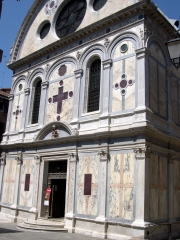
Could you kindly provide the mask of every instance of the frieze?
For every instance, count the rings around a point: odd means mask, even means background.
[[[151,148],[149,147],[143,147],[145,148],[140,148],[134,149],[134,151],[136,159],[139,159],[150,158]]]

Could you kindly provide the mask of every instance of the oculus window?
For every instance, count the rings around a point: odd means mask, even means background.
[[[94,11],[98,11],[106,4],[107,0],[94,0],[93,7]]]
[[[50,23],[46,23],[42,28],[40,32],[40,39],[44,39],[47,35],[49,32],[51,25]]]
[[[87,6],[86,0],[75,0],[77,1],[71,0],[66,4],[60,13],[57,20],[55,28],[57,36],[60,38],[62,38],[76,31],[76,30],[80,25],[85,15]]]

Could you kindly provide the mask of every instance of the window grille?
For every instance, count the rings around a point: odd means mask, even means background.
[[[35,89],[34,99],[33,108],[32,120],[32,124],[38,123],[39,111],[40,104],[41,90],[41,82],[43,81],[39,81],[36,86]]]
[[[96,111],[99,110],[99,106],[100,92],[100,86],[101,68],[101,61],[100,59],[96,59],[91,65],[90,69],[89,84],[88,102],[88,112]]]

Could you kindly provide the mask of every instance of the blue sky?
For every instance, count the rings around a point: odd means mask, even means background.
[[[3,8],[2,15],[0,21],[0,49],[3,49],[4,53],[3,55],[4,55],[2,63],[0,63],[0,88],[5,87],[11,87],[12,75],[12,71],[7,68],[6,64],[9,59],[9,55],[10,49],[15,39],[20,27],[23,20],[26,15],[27,12],[34,1],[35,0],[20,0],[20,2],[17,2],[17,0],[4,0],[3,3]],[[180,20],[180,0],[153,0],[154,3],[170,18]]]

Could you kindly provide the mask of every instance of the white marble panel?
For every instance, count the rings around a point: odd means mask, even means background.
[[[135,49],[134,43],[131,41],[125,40],[127,41],[122,41],[121,43],[117,45],[114,52],[114,56],[113,58],[115,59],[129,54],[134,53]],[[121,47],[123,44],[127,44],[128,48],[128,50],[126,52],[122,53],[121,51]]]
[[[151,45],[149,50],[151,51],[151,55],[158,61],[165,66],[166,64],[165,65],[165,60],[162,52],[160,48],[157,44],[153,44]]]
[[[97,209],[98,185],[98,160],[99,162],[98,156],[94,156],[80,156],[79,159],[79,164],[78,179],[78,183],[77,202],[77,211],[79,214],[83,214],[95,216],[97,215]],[[91,195],[89,196],[84,195],[84,174],[92,174],[92,180]]]
[[[23,163],[21,170],[21,174],[20,189],[20,197],[19,204],[22,206],[28,207],[32,207],[33,192],[33,188],[35,173],[35,160],[24,160]],[[25,178],[26,174],[30,174],[30,180],[29,191],[25,191]]]
[[[134,156],[133,152],[128,154],[112,154],[111,156],[110,177],[110,187],[109,192],[110,196],[109,203],[109,214],[111,218],[126,219],[131,220],[133,217],[133,205],[134,201],[133,197],[134,185]]]
[[[15,131],[16,125],[16,115],[12,113],[16,113],[17,108],[19,101],[19,96],[15,96],[14,99],[13,104],[13,108],[12,112],[11,121],[10,126],[11,124],[10,129],[10,131]]]
[[[158,96],[157,79],[157,64],[153,59],[149,58],[149,73],[150,89],[150,107],[153,112],[158,113]]]
[[[7,160],[5,168],[4,177],[3,185],[2,202],[6,203],[13,204],[14,192],[15,184],[16,172],[16,168],[17,164],[16,160]]]

